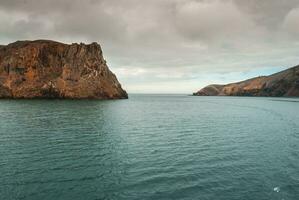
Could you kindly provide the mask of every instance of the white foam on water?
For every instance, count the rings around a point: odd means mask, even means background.
[[[273,191],[277,192],[280,192],[280,188],[278,187],[275,187],[274,186]]]

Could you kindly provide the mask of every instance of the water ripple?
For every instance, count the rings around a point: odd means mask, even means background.
[[[207,97],[141,95],[133,96],[128,100],[122,101],[52,101],[42,100],[0,101],[0,193],[1,199],[114,199],[230,199],[234,200],[245,199],[296,199],[299,195],[299,150],[299,125],[298,106],[293,102],[285,101],[285,99],[261,98]]]

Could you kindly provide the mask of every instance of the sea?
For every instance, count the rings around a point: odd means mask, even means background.
[[[176,199],[193,200],[299,200],[299,98],[247,97],[200,97],[184,95],[131,94],[128,100],[0,100],[0,200],[153,200],[171,200]]]

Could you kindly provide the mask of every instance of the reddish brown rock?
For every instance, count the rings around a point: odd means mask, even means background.
[[[207,86],[192,95],[199,96],[274,96],[281,97],[279,96],[292,97],[299,96],[299,65],[291,68],[269,76],[263,76],[250,79],[241,82],[233,83],[225,85],[211,85]]]
[[[103,57],[100,45],[96,43],[88,44],[72,44],[70,45],[52,41],[44,40],[39,40],[35,41],[18,41],[4,46],[0,46],[0,98],[59,98],[82,99],[86,98],[95,99],[114,99],[127,98],[128,96],[125,90],[123,90],[115,75],[109,70]]]

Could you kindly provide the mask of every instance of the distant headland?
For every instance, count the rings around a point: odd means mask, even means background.
[[[273,74],[269,76],[262,76],[235,83],[231,83],[226,85],[219,85],[215,84],[206,86],[197,92],[193,93],[193,95],[198,96],[258,96],[287,97],[299,97],[299,65],[294,67],[293,67],[283,71]]]
[[[19,41],[6,45],[0,45],[0,98],[48,98],[71,99],[117,99],[128,98],[127,91],[123,90],[115,75],[108,68],[104,59],[100,45],[96,43],[87,44],[79,43],[81,44],[74,43],[70,45],[48,40],[37,40],[33,41]]]

